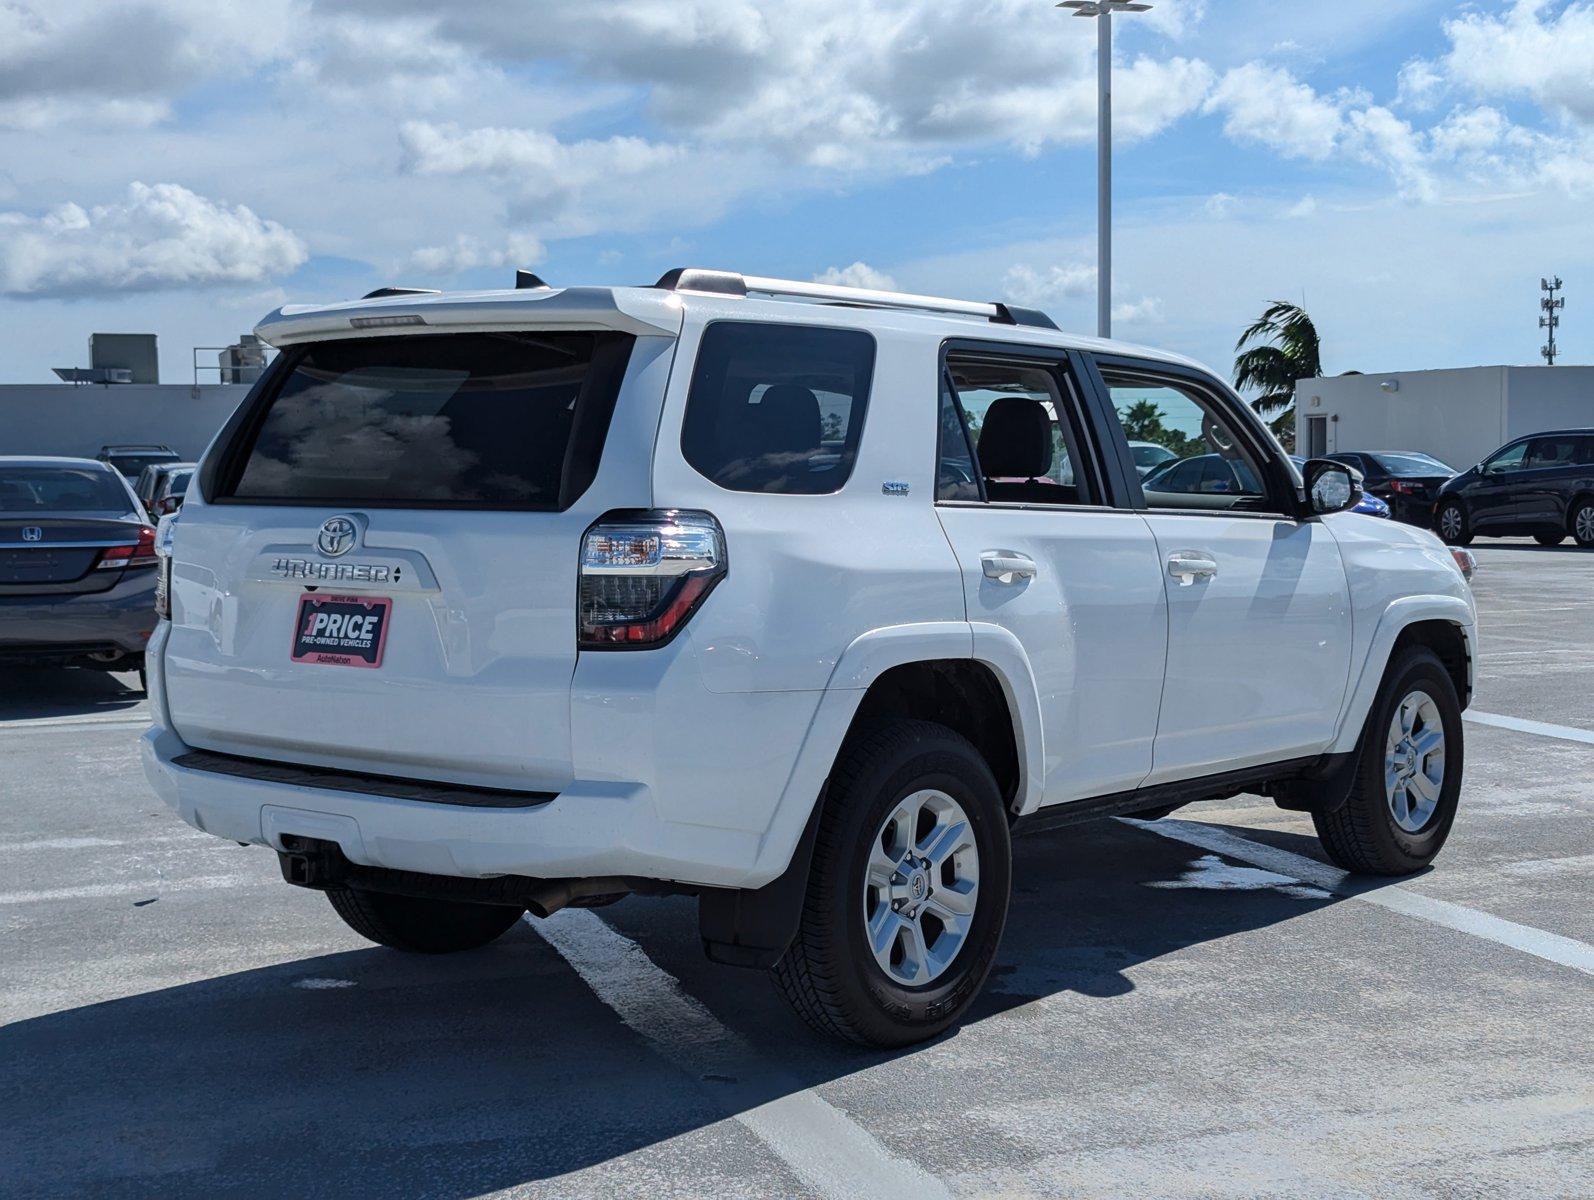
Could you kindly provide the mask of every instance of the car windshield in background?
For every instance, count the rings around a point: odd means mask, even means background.
[[[105,461],[122,474],[131,479],[137,479],[146,467],[175,461],[176,456],[169,453],[141,455],[134,454],[126,455],[117,454],[108,456]]]
[[[185,495],[193,475],[193,470],[186,470],[172,474],[162,490],[162,495]]]
[[[1428,455],[1419,453],[1379,453],[1370,455],[1388,474],[1399,476],[1428,475],[1442,474],[1451,477],[1457,473],[1452,467]]]
[[[0,513],[95,512],[126,514],[132,511],[131,501],[123,484],[111,472],[85,468],[0,466]]]
[[[362,503],[389,506],[563,509],[591,483],[633,338],[624,334],[580,332],[527,332],[360,339],[313,344],[298,354],[253,422],[256,431],[236,462],[235,482],[221,481],[220,497],[267,503]]]

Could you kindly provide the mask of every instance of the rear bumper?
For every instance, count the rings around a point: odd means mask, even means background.
[[[502,808],[341,790],[323,777],[313,787],[291,779],[291,769],[274,778],[230,774],[177,762],[193,751],[169,722],[162,657],[168,630],[162,626],[149,646],[152,727],[141,740],[144,769],[155,792],[189,824],[219,837],[284,850],[284,837],[335,842],[352,864],[468,879],[514,875],[538,880],[622,876],[712,887],[756,888],[777,877],[787,866],[862,691],[716,694],[704,690],[687,637],[673,654],[596,655],[578,671],[571,699],[577,778],[543,802]]]
[[[639,784],[576,783],[545,804],[523,808],[478,808],[300,787],[185,768],[173,761],[191,749],[169,730],[157,725],[143,736],[141,749],[146,775],[161,799],[195,828],[232,840],[284,850],[284,836],[336,842],[349,860],[357,865],[469,878],[517,875],[543,879],[622,875],[731,887],[742,885],[757,857],[759,837],[745,832],[674,823],[660,819],[649,789]]]
[[[140,569],[117,583],[111,590],[95,594],[0,598],[0,658],[16,661],[61,661],[94,650],[141,654],[156,620],[154,611],[155,569]]]

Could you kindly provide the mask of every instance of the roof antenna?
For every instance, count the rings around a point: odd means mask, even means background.
[[[535,273],[522,269],[517,269],[515,275],[515,289],[550,289],[550,285]]]

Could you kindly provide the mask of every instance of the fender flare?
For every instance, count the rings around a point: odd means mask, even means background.
[[[1420,622],[1443,621],[1458,627],[1466,647],[1470,690],[1476,655],[1476,624],[1471,604],[1458,596],[1419,595],[1399,598],[1391,602],[1381,614],[1362,664],[1361,673],[1348,694],[1348,701],[1342,713],[1336,737],[1327,752],[1331,754],[1346,754],[1355,750],[1368,714],[1375,700],[1396,641],[1407,627]]]
[[[1030,812],[1039,805],[1044,783],[1044,754],[1039,699],[1027,657],[1015,636],[999,626],[955,621],[885,627],[865,632],[851,643],[837,661],[762,843],[746,889],[706,889],[700,895],[700,930],[706,952],[713,961],[745,967],[772,967],[796,935],[822,804],[822,790],[836,756],[868,688],[891,668],[918,662],[953,659],[983,662],[995,674],[1015,719],[1014,735],[1019,757],[1018,813]]]

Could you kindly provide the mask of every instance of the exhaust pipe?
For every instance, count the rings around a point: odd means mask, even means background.
[[[630,881],[620,877],[594,877],[539,881],[526,892],[524,898],[528,912],[540,919],[548,917],[566,907],[573,905],[593,907],[618,900],[631,893]]]

